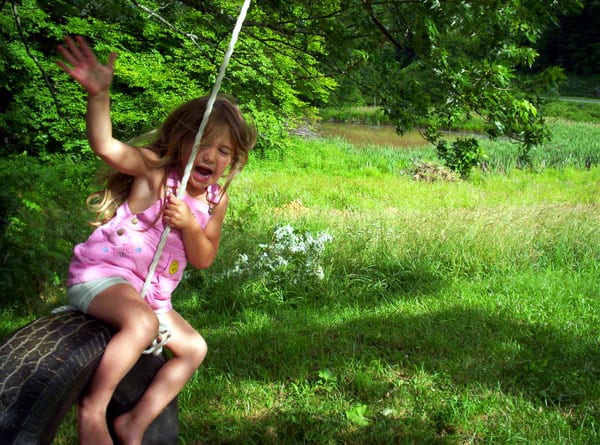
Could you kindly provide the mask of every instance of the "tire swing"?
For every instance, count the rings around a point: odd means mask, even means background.
[[[113,332],[107,324],[68,307],[36,320],[14,332],[0,343],[0,445],[47,445],[51,444],[63,419],[76,401],[80,398],[99,363]],[[149,385],[156,373],[166,361],[162,353],[162,346],[168,341],[170,333],[161,325],[161,341],[149,348],[120,383],[115,392],[107,410],[107,421],[110,429],[114,419],[134,406]],[[195,139],[193,148],[178,191],[178,198],[183,197],[196,155],[230,58],[251,0],[245,0],[241,10]],[[144,435],[143,445],[166,445],[178,443],[178,413],[176,397],[152,423]],[[162,253],[170,227],[166,226],[141,292],[143,297]]]
[[[0,443],[4,445],[43,445],[52,443],[60,424],[72,406],[81,395],[94,372],[112,335],[112,331],[105,323],[77,311],[66,311],[38,319],[13,333],[0,346],[0,410]],[[107,419],[110,426],[116,417],[132,408],[145,390],[158,370],[166,361],[163,355],[143,355],[119,385],[108,408]],[[178,435],[178,420],[177,400],[174,399],[146,431],[143,444],[148,445],[176,444]]]

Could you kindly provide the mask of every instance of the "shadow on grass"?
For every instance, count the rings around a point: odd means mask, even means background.
[[[564,330],[517,320],[512,317],[457,305],[440,311],[408,316],[391,310],[364,309],[351,316],[337,316],[331,308],[275,311],[263,314],[263,324],[255,329],[233,330],[207,338],[213,352],[208,359],[214,371],[226,373],[234,384],[249,381],[291,383],[317,381],[320,370],[327,369],[341,376],[353,374],[337,384],[346,399],[357,400],[366,405],[375,405],[401,385],[412,382],[420,372],[439,377],[460,391],[476,386],[523,398],[542,410],[549,406],[574,407],[579,404],[596,403],[599,396],[600,358],[597,344],[586,341]],[[352,434],[343,413],[325,418],[300,405],[294,408],[275,409],[259,419],[230,420],[238,425],[234,437],[230,436],[221,443],[317,443],[326,436],[336,443],[449,443],[454,428],[444,420],[443,406],[436,415],[435,408],[430,411],[427,420],[414,416],[403,417],[401,421],[376,415],[377,421]],[[374,374],[358,380],[355,370],[372,368],[374,362],[379,368],[399,370],[397,382]],[[209,442],[220,443],[217,435]]]
[[[311,302],[300,300],[298,304],[267,304],[237,309],[227,313],[223,308],[229,304],[226,300],[200,331],[208,330],[209,356],[199,378],[209,380],[217,376],[227,376],[227,385],[242,386],[252,381],[270,388],[284,388],[284,401],[258,415],[238,416],[223,414],[182,420],[182,432],[195,439],[200,431],[204,438],[190,443],[231,444],[264,443],[336,443],[432,443],[445,444],[456,443],[452,415],[439,397],[427,394],[429,387],[418,382],[424,375],[436,380],[429,386],[460,398],[471,387],[478,387],[524,399],[541,409],[551,406],[578,409],[578,405],[596,405],[599,394],[600,361],[598,345],[575,335],[567,330],[521,320],[513,313],[498,313],[457,304],[436,305],[442,309],[417,311],[420,302],[442,295],[446,284],[437,274],[415,265],[403,265],[360,270],[349,275],[343,284],[347,289],[322,289],[323,294]],[[355,403],[379,408],[387,397],[394,397],[405,390],[405,398],[393,401],[397,407],[408,400],[406,412],[386,416],[378,409],[369,413],[370,424],[363,426],[349,422],[346,411]],[[293,400],[293,385],[301,385],[300,398],[328,389],[320,387],[319,376],[322,370],[330,370],[336,377],[334,390],[339,393],[337,400],[318,395],[309,401]],[[197,319],[197,304],[187,303],[180,297],[181,314],[191,320]],[[207,389],[209,397],[217,398],[228,389]],[[405,306],[393,302],[413,302],[417,305],[406,312]],[[203,407],[207,400],[193,400],[188,403]],[[218,300],[224,288],[212,297]],[[311,406],[313,402],[327,406]]]

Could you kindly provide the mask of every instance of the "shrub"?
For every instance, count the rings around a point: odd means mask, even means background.
[[[449,169],[457,173],[464,179],[468,178],[472,168],[480,163],[484,157],[484,153],[479,145],[477,140],[473,138],[458,138],[450,144],[445,140],[438,141],[436,147],[438,155]]]
[[[63,156],[50,157],[47,162],[25,155],[20,155],[0,160],[0,180],[4,186],[0,192],[0,249],[3,253],[0,262],[0,304],[5,305],[22,300],[34,305],[48,285],[57,286],[64,280],[74,244],[85,238],[87,227],[84,201],[94,169],[94,164],[82,164],[71,158]]]

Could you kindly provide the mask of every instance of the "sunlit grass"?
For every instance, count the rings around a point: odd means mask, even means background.
[[[592,443],[598,440],[600,362],[597,357],[598,332],[600,239],[599,170],[547,170],[542,173],[514,171],[507,175],[476,175],[471,182],[420,184],[408,177],[387,173],[374,177],[369,172],[335,175],[334,168],[326,175],[307,166],[264,176],[258,163],[232,189],[234,211],[215,270],[202,275],[199,305],[182,303],[182,313],[197,319],[213,350],[195,385],[190,385],[182,410],[185,437],[189,442],[228,443],[536,443],[541,444]],[[236,255],[270,239],[278,223],[315,231],[327,228],[335,237],[325,257],[326,278],[292,286],[256,283],[258,293],[247,292],[248,283],[215,282],[210,275],[227,269]],[[313,153],[321,142],[304,144]],[[302,156],[297,146],[290,157]]]
[[[210,348],[206,361],[179,396],[181,444],[258,444],[477,443],[590,444],[600,442],[600,359],[597,351],[600,340],[600,167],[581,168],[571,165],[522,170],[510,167],[474,172],[469,181],[420,183],[411,177],[415,160],[431,157],[429,149],[357,148],[342,141],[297,139],[268,158],[253,158],[247,169],[232,183],[230,205],[219,256],[210,270],[189,273],[173,298],[176,307],[205,337]],[[300,233],[328,231],[334,238],[322,251],[323,277],[302,275],[302,268],[288,269],[275,279],[256,274],[224,279],[240,254],[258,254],[263,244],[273,243],[275,227],[289,224]],[[73,415],[62,428],[57,444],[76,443]],[[23,320],[7,307],[0,315],[5,334]]]
[[[377,127],[357,124],[337,123],[321,123],[319,128],[322,135],[334,139],[338,138],[340,144],[347,143],[365,152],[356,155],[356,160],[363,160],[365,166],[375,165],[386,171],[377,163],[383,160],[388,169],[401,165],[404,170],[414,166],[416,160],[436,160],[435,150],[431,145],[427,145],[417,131],[401,135],[397,134],[392,126]],[[548,167],[555,168],[573,167],[581,169],[600,164],[600,122],[577,122],[552,118],[547,122],[551,135],[550,140],[532,149],[529,154],[531,159],[530,167],[537,171]],[[484,161],[481,167],[487,171],[504,173],[519,167],[519,157],[520,149],[517,142],[508,139],[490,140],[483,135],[478,135],[479,142],[485,153]],[[448,134],[447,138],[453,138],[454,134]],[[299,164],[306,163],[306,157]]]

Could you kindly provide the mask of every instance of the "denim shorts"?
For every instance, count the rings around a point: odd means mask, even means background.
[[[128,280],[118,277],[108,277],[82,283],[74,284],[67,289],[67,298],[69,305],[70,305],[87,314],[87,310],[90,304],[96,296],[108,288],[118,284],[129,284]]]

